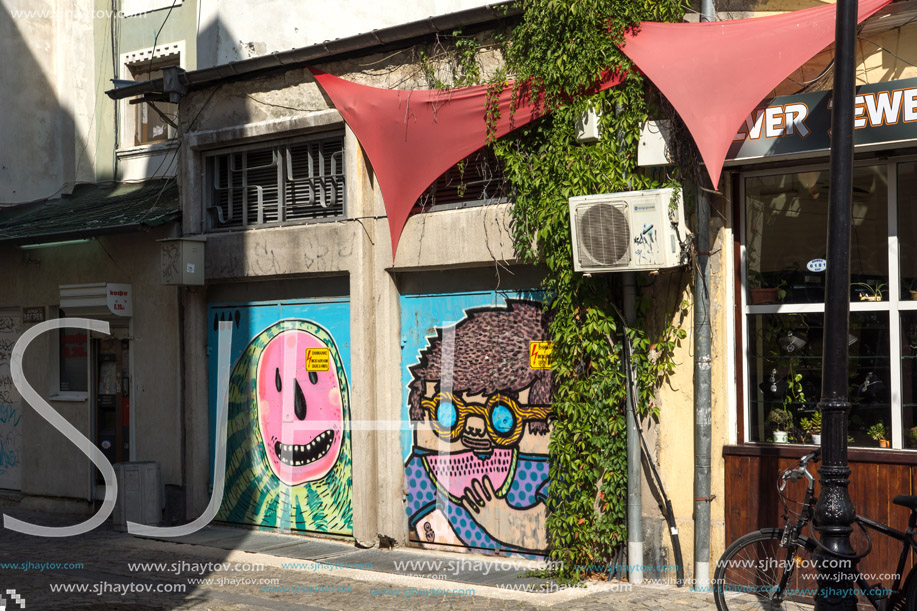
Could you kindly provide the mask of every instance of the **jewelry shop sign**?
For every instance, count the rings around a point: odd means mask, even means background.
[[[832,91],[821,91],[773,98],[755,109],[739,128],[727,155],[727,160],[733,161],[775,156],[828,151],[830,146]],[[917,139],[917,78],[864,85],[857,87],[854,110],[854,146],[885,144]]]

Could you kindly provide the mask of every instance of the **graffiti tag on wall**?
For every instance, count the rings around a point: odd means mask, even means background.
[[[20,322],[18,313],[14,315],[0,315],[0,488],[20,489],[21,438],[22,436],[20,398],[14,385],[10,370],[10,358],[13,347],[20,334]]]
[[[233,522],[325,533],[352,534],[352,469],[349,426],[350,416],[350,391],[344,365],[334,340],[327,330],[315,323],[303,320],[284,320],[274,324],[255,336],[236,363],[230,378],[226,484],[224,500],[216,519]],[[328,352],[325,370],[312,367],[307,356],[317,349]]]
[[[530,342],[546,342],[550,337],[540,302],[506,299],[506,306],[474,308],[462,312],[463,318],[453,326],[438,327],[409,369],[408,411],[413,428],[412,450],[405,464],[407,503],[411,539],[425,545],[445,545],[532,555],[547,552],[545,523],[548,488],[548,450],[550,405],[553,393],[553,375],[551,369],[531,368]]]

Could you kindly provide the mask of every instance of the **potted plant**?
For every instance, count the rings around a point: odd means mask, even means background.
[[[867,431],[868,436],[879,443],[880,447],[886,448],[889,447],[889,443],[887,439],[887,429],[884,423],[880,420],[869,428]]]
[[[777,443],[787,443],[789,432],[793,429],[794,420],[790,411],[785,406],[771,410],[766,421],[774,427],[774,441]]]
[[[908,429],[907,434],[908,446],[912,448],[917,448],[917,426]]]
[[[852,287],[859,287],[857,291],[860,301],[864,301],[879,302],[883,301],[883,293],[888,287],[888,283],[877,283],[874,285],[866,283],[853,283]]]
[[[910,283],[908,290],[911,300],[917,300],[917,278],[914,278]]]
[[[749,304],[754,305],[776,303],[783,300],[786,295],[785,282],[781,281],[779,285],[775,287],[768,287],[766,281],[762,272],[755,270],[748,271],[749,299]]]
[[[803,417],[800,423],[803,430],[810,435],[813,444],[820,445],[821,443],[821,414],[820,410],[816,410],[811,416],[810,418]]]

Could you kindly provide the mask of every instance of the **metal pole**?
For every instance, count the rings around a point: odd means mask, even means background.
[[[694,333],[695,364],[694,377],[694,498],[694,583],[696,588],[708,588],[710,580],[710,521],[711,479],[711,335],[709,312],[710,299],[709,290],[709,249],[710,196],[698,183],[697,198],[695,249]],[[712,0],[701,0],[701,22],[711,22],[715,20],[715,10]]]
[[[821,491],[815,511],[815,523],[821,541],[829,550],[849,556],[854,553],[850,541],[855,511],[848,492],[850,470],[847,461],[847,416],[850,405],[847,399],[848,376],[849,268],[851,224],[855,47],[857,0],[838,0],[837,7],[830,172],[823,358],[822,398],[818,405],[823,417],[822,462],[819,468]],[[856,610],[852,576],[855,570],[855,562],[841,561],[821,551],[817,558],[834,560],[826,566],[820,564],[815,610],[840,609]]]
[[[633,395],[634,388],[628,379],[627,390],[626,422],[627,446],[627,488],[628,578],[629,583],[639,585],[643,583],[643,563],[644,541],[642,522],[642,483],[641,448],[634,407],[637,400]],[[634,271],[623,274],[623,298],[624,314],[628,327],[633,326],[636,316],[636,284]]]

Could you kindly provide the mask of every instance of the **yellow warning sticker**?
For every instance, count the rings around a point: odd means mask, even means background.
[[[530,341],[530,349],[529,353],[530,359],[530,369],[551,369],[553,366],[552,354],[554,343],[550,341]]]
[[[326,348],[306,348],[306,372],[326,372],[330,370],[330,349]]]

